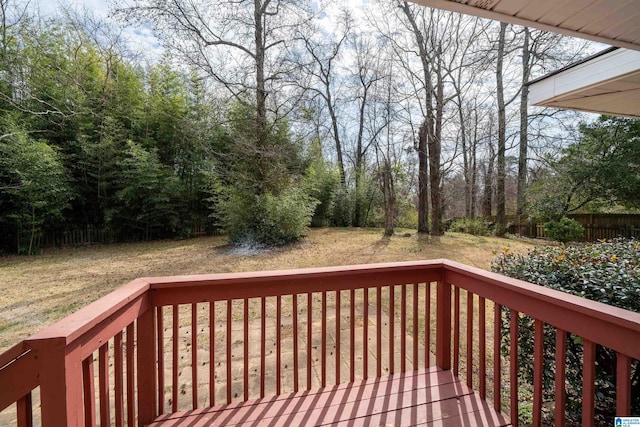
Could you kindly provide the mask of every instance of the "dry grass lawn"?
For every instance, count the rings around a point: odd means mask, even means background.
[[[523,252],[534,246],[535,242],[482,237],[451,233],[439,238],[419,237],[412,231],[410,237],[396,236],[384,239],[379,229],[313,229],[304,241],[287,247],[247,255],[230,249],[224,236],[207,237],[180,241],[167,241],[72,248],[49,250],[41,256],[0,258],[0,353],[48,324],[97,299],[136,277],[282,269],[445,258],[487,269],[492,258],[506,247],[512,252]]]

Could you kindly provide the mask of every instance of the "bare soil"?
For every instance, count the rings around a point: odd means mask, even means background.
[[[206,237],[179,241],[165,241],[57,249],[48,250],[38,257],[0,257],[0,353],[45,326],[60,319],[137,277],[282,269],[445,258],[487,269],[495,255],[507,249],[512,252],[525,252],[535,246],[537,242],[474,236],[450,232],[439,238],[419,236],[413,230],[401,230],[397,236],[384,238],[380,229],[313,229],[303,241],[283,248],[255,251],[240,251],[229,247],[225,236]]]

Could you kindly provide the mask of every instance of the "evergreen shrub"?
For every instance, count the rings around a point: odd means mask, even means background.
[[[559,221],[550,221],[544,224],[544,228],[545,236],[554,240],[565,243],[580,240],[584,235],[584,229],[581,224],[574,220],[563,216]]]
[[[505,252],[492,262],[492,270],[505,275],[631,311],[640,312],[640,243],[634,240],[617,239],[610,241],[602,241],[595,244],[536,248],[525,256]],[[596,364],[596,425],[610,425],[615,415],[616,353],[611,350],[597,345]],[[570,335],[567,344],[566,396],[568,425],[581,425],[582,367],[583,346],[581,337]],[[533,385],[533,352],[534,348],[533,319],[522,315],[519,320],[519,376],[526,388]],[[544,332],[545,355],[543,380],[544,400],[550,402],[554,401],[555,351],[555,328],[546,324]],[[632,401],[631,413],[640,413],[640,371],[637,360],[632,360]],[[504,318],[503,339],[503,350],[508,347],[508,314]],[[547,408],[546,415],[548,422],[552,415],[551,408]]]
[[[458,218],[453,221],[449,227],[449,231],[466,233],[479,236],[485,236],[489,235],[489,230],[488,223],[485,219],[481,218]]]

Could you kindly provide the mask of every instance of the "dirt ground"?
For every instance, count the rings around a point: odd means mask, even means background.
[[[216,236],[177,241],[167,241],[56,249],[48,250],[38,257],[0,257],[0,353],[40,329],[106,294],[136,277],[282,269],[445,258],[487,269],[492,259],[507,248],[512,252],[525,252],[537,242],[471,236],[452,232],[440,238],[419,237],[413,230],[403,230],[396,236],[384,238],[380,229],[313,229],[302,242],[287,247],[264,251],[243,251],[230,248],[224,236]]]

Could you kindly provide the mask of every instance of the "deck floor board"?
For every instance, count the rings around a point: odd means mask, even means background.
[[[384,425],[403,426],[427,425],[440,426],[510,426],[508,419],[495,411],[489,403],[481,399],[464,384],[454,377],[451,371],[444,371],[436,368],[420,370],[310,390],[208,408],[161,415],[148,427],[199,426],[224,425],[229,426],[359,426]]]

